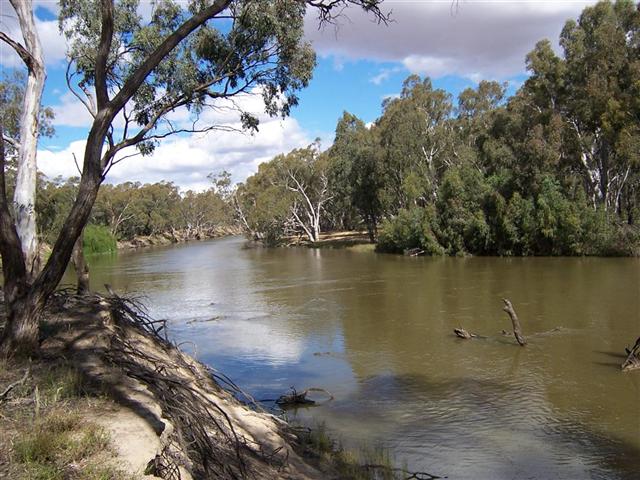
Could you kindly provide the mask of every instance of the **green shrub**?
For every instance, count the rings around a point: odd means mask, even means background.
[[[87,225],[84,230],[84,238],[83,247],[85,254],[108,253],[117,251],[117,242],[115,238],[107,227],[100,225]]]
[[[471,167],[461,167],[449,169],[444,176],[439,192],[436,208],[437,219],[434,231],[439,242],[444,248],[447,254],[454,255],[463,255],[467,253],[478,254],[485,254],[491,252],[492,248],[491,230],[485,217],[483,206],[490,191],[489,186],[481,173]]]
[[[384,221],[382,227],[376,250],[380,252],[391,253],[401,253],[406,250],[417,248],[424,250],[427,255],[442,255],[444,252],[442,248],[438,243],[433,233],[431,225],[433,216],[432,210],[428,208],[415,207],[409,210],[401,209],[396,217]]]

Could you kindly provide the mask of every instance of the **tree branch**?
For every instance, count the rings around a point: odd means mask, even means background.
[[[161,43],[134,72],[125,83],[122,88],[111,101],[112,106],[115,111],[119,111],[134,94],[139,88],[147,77],[153,70],[182,40],[207,21],[223,11],[231,2],[231,0],[218,0],[213,2],[210,6],[204,9],[187,20]],[[105,2],[110,0],[102,0]]]
[[[30,72],[34,69],[34,59],[30,52],[25,49],[20,43],[15,41],[8,36],[4,32],[0,31],[0,39],[6,43],[13,48],[23,61],[27,67]]]
[[[95,74],[95,85],[97,105],[97,109],[100,110],[109,102],[107,83],[107,65],[113,37],[114,25],[114,7],[113,0],[102,0],[101,5],[102,26],[100,40],[97,52]]]

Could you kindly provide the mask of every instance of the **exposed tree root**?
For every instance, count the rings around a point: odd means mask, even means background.
[[[234,424],[223,406],[205,393],[213,389],[221,390],[215,383],[205,377],[194,363],[167,341],[165,323],[151,320],[139,303],[134,300],[113,295],[107,300],[114,320],[118,327],[136,326],[144,330],[158,341],[167,355],[160,358],[142,351],[124,335],[113,336],[109,353],[111,361],[123,368],[127,375],[146,385],[161,404],[165,413],[174,426],[174,440],[188,456],[192,463],[192,472],[196,478],[243,478],[256,475],[251,470],[251,462],[246,461],[251,457],[270,463],[275,461],[274,457],[267,458],[264,453],[235,430]],[[225,378],[226,384],[239,391],[236,385]],[[192,374],[185,378],[196,379],[189,382],[185,379],[184,370]],[[167,363],[168,356],[174,363]]]
[[[256,419],[250,417],[251,413],[234,400],[233,396],[241,397],[259,408],[250,396],[242,391],[227,377],[197,362],[170,343],[166,335],[166,321],[152,319],[138,299],[121,297],[112,292],[108,298],[98,295],[78,296],[69,289],[55,293],[52,305],[68,310],[89,305],[103,313],[107,343],[101,352],[106,361],[150,392],[154,402],[158,404],[163,416],[168,422],[161,436],[163,449],[148,465],[147,472],[169,480],[181,480],[179,465],[198,480],[262,478],[266,468],[276,472],[285,469],[290,453],[283,450],[282,441],[292,435],[284,430],[286,424],[272,415],[255,413]],[[252,421],[258,422],[257,431],[266,430],[265,434],[276,436],[281,443],[274,447],[268,442],[260,443],[254,431],[246,429]],[[94,354],[98,348],[90,348]]]
[[[79,349],[93,358],[100,356],[115,370],[124,374],[133,384],[141,386],[152,404],[159,407],[160,413],[152,412],[162,425],[160,438],[161,447],[155,457],[148,463],[146,472],[168,480],[183,480],[185,476],[199,480],[220,479],[304,479],[335,478],[331,465],[310,464],[300,456],[300,441],[295,429],[280,419],[267,413],[247,394],[223,374],[207,367],[182,352],[167,339],[166,322],[150,318],[140,300],[118,296],[113,291],[109,297],[98,295],[77,296],[72,290],[63,290],[55,294],[50,304],[53,312],[58,308],[61,314],[86,310],[92,312],[87,318],[102,318],[103,325],[83,325],[66,348]],[[429,474],[366,464],[362,471],[381,469],[370,478],[402,478],[422,480],[441,478]],[[306,398],[309,392],[321,392],[334,397],[322,388],[309,388],[302,392],[292,391],[292,399]],[[253,405],[253,411],[237,401],[238,397]],[[98,374],[100,382],[110,381],[107,375]],[[286,395],[281,397],[281,405],[285,405]],[[74,327],[70,324],[66,331],[72,332]]]

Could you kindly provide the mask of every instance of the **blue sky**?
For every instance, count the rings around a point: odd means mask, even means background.
[[[548,38],[555,44],[566,19],[576,18],[585,6],[594,2],[566,0],[562,1],[498,0],[493,1],[463,0],[454,5],[450,0],[385,0],[383,9],[392,11],[392,22],[387,26],[375,24],[357,9],[349,9],[338,26],[319,30],[314,15],[307,15],[305,33],[318,53],[318,63],[311,85],[300,93],[300,104],[285,121],[262,116],[262,129],[254,136],[213,132],[209,134],[169,138],[160,145],[153,157],[129,159],[114,167],[107,181],[118,182],[129,180],[147,182],[163,180],[173,181],[183,188],[203,189],[207,186],[206,174],[224,169],[231,171],[236,181],[241,181],[256,170],[258,164],[278,154],[307,144],[320,137],[325,148],[331,144],[336,121],[346,109],[369,123],[381,115],[381,103],[385,97],[398,94],[404,79],[411,73],[432,77],[435,87],[444,89],[454,95],[484,79],[508,82],[510,93],[514,92],[526,77],[524,58],[539,39]],[[56,135],[52,138],[41,139],[38,160],[40,169],[49,176],[77,174],[72,154],[81,157],[91,119],[85,109],[68,91],[64,77],[66,43],[57,29],[55,1],[35,0],[38,27],[44,48],[48,75],[43,104],[54,107]],[[0,29],[14,38],[21,39],[8,2],[1,0]],[[0,65],[3,75],[21,66],[17,57],[3,44],[0,49]],[[257,113],[261,111],[259,98],[246,98],[244,107]],[[223,123],[237,120],[215,116],[211,119]]]

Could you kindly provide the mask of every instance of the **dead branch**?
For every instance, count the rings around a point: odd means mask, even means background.
[[[622,371],[628,371],[640,368],[640,338],[639,336],[634,345],[631,349],[625,348],[625,350],[628,355],[625,361],[621,367]]]
[[[328,402],[334,399],[333,395],[325,389],[314,387],[309,388],[301,392],[299,392],[292,386],[289,393],[281,395],[275,402],[278,405],[282,407],[289,407],[303,405],[315,405],[317,401],[307,398],[309,392],[320,392],[328,395]]]
[[[516,339],[520,346],[526,346],[526,341],[522,334],[522,330],[516,313],[513,307],[511,302],[507,299],[502,299],[505,305],[503,309],[509,316],[511,319],[513,327],[513,332]]]
[[[425,472],[414,472],[401,468],[396,468],[378,464],[364,464],[362,468],[373,471],[381,472],[383,474],[383,478],[387,478],[385,474],[389,475],[390,474],[402,475],[403,480],[435,480],[443,478],[442,477]]]
[[[469,333],[464,329],[460,327],[458,328],[454,328],[454,333],[459,337],[463,339],[470,339],[475,338],[478,336],[477,335]]]
[[[10,392],[15,388],[25,383],[29,377],[30,371],[30,367],[28,367],[25,372],[21,379],[8,385],[2,393],[0,393],[0,403],[1,403],[7,400]]]

